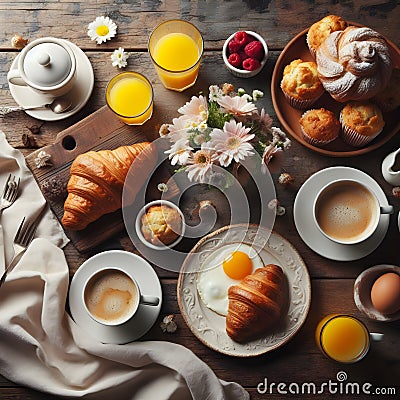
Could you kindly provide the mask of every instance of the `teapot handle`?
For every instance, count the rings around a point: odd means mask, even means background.
[[[18,69],[12,69],[14,70],[10,70],[7,75],[7,79],[9,83],[19,86],[27,86],[26,82],[23,80],[19,73]]]

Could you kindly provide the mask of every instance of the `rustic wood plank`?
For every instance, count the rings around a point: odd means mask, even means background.
[[[216,49],[221,48],[224,41],[232,32],[239,30],[255,30],[265,38],[272,49],[282,49],[293,36],[328,14],[337,14],[350,21],[359,22],[369,26],[387,36],[396,43],[400,43],[400,32],[390,24],[400,20],[400,5],[395,0],[362,2],[334,2],[327,0],[316,2],[302,1],[292,2],[280,0],[266,1],[256,1],[234,0],[227,2],[222,2],[215,0],[204,2],[185,0],[179,0],[137,2],[117,1],[111,4],[108,0],[72,1],[64,1],[60,2],[47,0],[39,3],[22,1],[15,2],[0,0],[0,23],[3,29],[3,35],[0,41],[0,49],[10,49],[10,39],[16,32],[30,39],[46,36],[59,37],[74,41],[84,49],[99,48],[87,37],[87,26],[96,16],[105,15],[113,19],[118,26],[118,34],[113,40],[101,45],[101,50],[112,50],[121,46],[130,49],[147,49],[147,39],[153,28],[164,20],[177,18],[187,20],[195,24],[204,36],[206,48]]]

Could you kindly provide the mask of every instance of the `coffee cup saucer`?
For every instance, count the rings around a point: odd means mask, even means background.
[[[45,121],[55,121],[64,119],[71,116],[81,110],[90,98],[94,85],[94,73],[90,61],[84,52],[76,45],[69,41],[62,39],[71,47],[76,59],[76,71],[75,82],[71,90],[64,96],[72,99],[72,104],[70,109],[63,113],[58,114],[47,108],[30,110],[24,111],[29,115],[37,119]],[[19,86],[8,82],[11,94],[18,105],[26,107],[33,106],[39,106],[51,102],[52,98],[47,95],[39,93],[27,86]],[[17,69],[19,54],[12,63],[10,69]]]
[[[386,195],[376,181],[364,172],[350,167],[330,167],[317,172],[307,179],[299,190],[294,203],[294,221],[298,232],[304,242],[314,251],[323,257],[337,261],[350,261],[357,260],[366,256],[371,253],[381,244],[388,230],[390,215],[381,215],[378,227],[374,234],[366,240],[360,243],[349,245],[336,243],[322,234],[313,220],[313,206],[314,200],[320,190],[329,182],[339,179],[351,179],[367,185],[372,189],[381,205],[388,205]]]
[[[69,305],[71,314],[74,321],[89,335],[104,343],[122,344],[137,340],[149,331],[159,316],[162,302],[162,291],[160,282],[155,272],[149,263],[142,258],[132,253],[120,250],[110,250],[95,255],[84,262],[76,272],[71,282],[69,293]],[[140,304],[137,312],[131,319],[122,325],[114,326],[105,326],[95,321],[87,312],[85,308],[83,297],[84,284],[90,276],[101,268],[110,266],[117,267],[124,271],[129,272],[133,274],[143,294],[158,297],[160,300],[159,304],[155,306]]]

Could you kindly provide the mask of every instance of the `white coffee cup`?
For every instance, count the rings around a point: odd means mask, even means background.
[[[86,280],[82,294],[82,298],[85,309],[92,319],[101,324],[108,326],[116,326],[124,324],[129,320],[137,313],[140,304],[144,304],[152,306],[157,306],[161,300],[158,297],[145,295],[141,294],[140,287],[132,274],[117,267],[104,267],[94,273]]]
[[[10,70],[7,75],[8,82],[14,85],[21,86],[26,86],[37,92],[54,98],[65,94],[72,89],[75,82],[76,60],[72,50],[66,41],[52,37],[44,37],[33,41],[24,48],[19,55],[16,69]]]
[[[356,244],[364,241],[374,234],[379,224],[381,214],[391,214],[395,212],[393,206],[381,206],[373,190],[366,185],[354,180],[348,179],[339,179],[331,182],[324,186],[318,193],[313,205],[313,216],[314,222],[322,234],[332,241],[342,244]]]

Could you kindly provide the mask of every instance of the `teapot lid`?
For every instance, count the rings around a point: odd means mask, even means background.
[[[26,54],[23,61],[23,70],[28,80],[38,86],[47,87],[58,85],[67,78],[71,70],[72,66],[71,58],[66,49],[57,43],[49,42],[44,42],[32,47]]]

